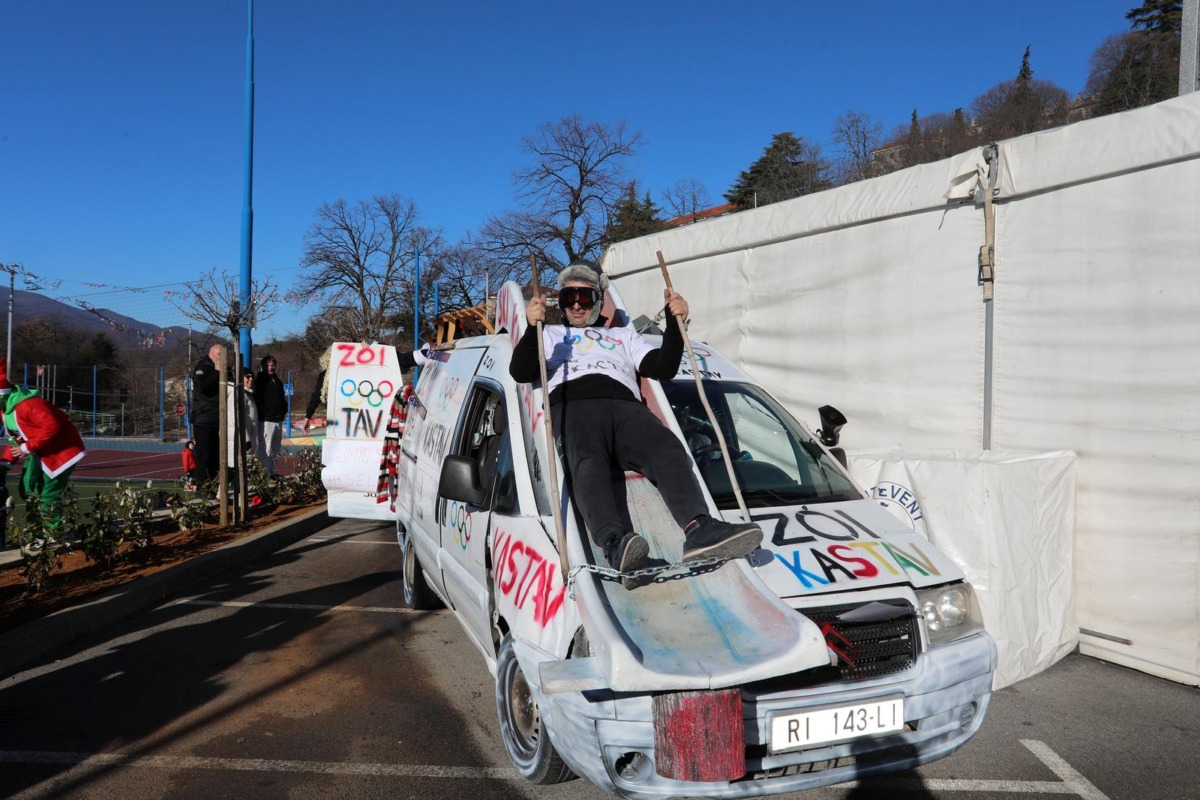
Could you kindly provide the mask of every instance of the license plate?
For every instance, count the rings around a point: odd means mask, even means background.
[[[775,753],[804,748],[816,745],[868,736],[881,735],[902,730],[904,726],[903,697],[898,697],[881,701],[827,708],[803,712],[774,714],[770,720],[770,750]]]

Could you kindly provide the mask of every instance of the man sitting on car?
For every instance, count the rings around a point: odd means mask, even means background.
[[[655,349],[639,334],[628,328],[609,329],[600,315],[608,279],[594,263],[575,261],[559,273],[559,304],[567,324],[543,325],[543,343],[546,354],[550,409],[554,429],[561,434],[574,498],[594,543],[601,548],[610,566],[624,574],[641,569],[650,549],[644,537],[625,530],[613,490],[614,466],[644,474],[656,487],[684,534],[683,561],[693,561],[713,557],[735,558],[749,554],[761,544],[762,530],[752,523],[728,523],[711,516],[683,445],[641,401],[638,375],[665,381],[675,377],[684,348],[679,326],[668,326],[661,346]],[[517,382],[532,383],[540,380],[536,324],[545,320],[545,300],[535,295],[527,305],[528,328],[514,350],[509,372]],[[670,313],[686,318],[689,306],[679,293],[663,291]],[[625,576],[622,581],[628,589],[638,585],[636,580]]]

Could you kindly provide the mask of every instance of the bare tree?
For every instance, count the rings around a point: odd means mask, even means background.
[[[532,160],[512,176],[520,209],[488,218],[473,244],[492,264],[493,269],[520,280],[528,275],[530,253],[537,255],[540,266],[556,271],[577,258],[596,258],[601,250],[612,210],[629,184],[626,163],[643,143],[640,132],[628,132],[624,123],[613,125],[588,121],[576,113],[557,121],[541,123],[534,135],[523,138],[523,151]]]
[[[382,338],[387,330],[403,325],[404,320],[410,320],[417,262],[421,260],[422,284],[435,275],[424,267],[433,262],[443,246],[441,231],[420,227],[418,211],[414,202],[397,194],[389,194],[348,205],[343,199],[317,208],[315,222],[306,234],[299,291],[314,299],[321,298],[344,341],[373,341]]]
[[[862,180],[882,174],[880,166],[872,156],[882,143],[882,125],[864,113],[850,109],[836,119],[831,134],[833,143],[839,152],[835,165],[836,183],[843,184]]]
[[[227,333],[233,343],[233,374],[234,398],[241,391],[237,368],[243,361],[240,346],[239,329],[244,326],[255,327],[272,317],[278,305],[278,290],[270,277],[252,280],[247,303],[241,301],[240,279],[223,269],[219,275],[214,267],[194,281],[185,282],[186,292],[174,295],[171,301],[183,315],[205,326]],[[247,509],[244,450],[234,445],[235,468],[238,479],[237,522],[245,522]],[[241,412],[242,405],[239,401],[227,413],[234,413],[234,443],[243,441],[246,422]],[[227,460],[226,422],[223,418],[218,426],[221,433],[220,456],[223,470]],[[223,522],[225,514],[226,494],[223,487],[219,493]],[[219,396],[224,397],[223,384]],[[227,376],[221,376],[222,384]]]
[[[694,222],[699,218],[698,213],[712,207],[712,201],[706,186],[694,177],[688,177],[677,181],[661,193],[664,204],[674,218],[683,218],[687,222]]]
[[[474,307],[485,303],[488,296],[495,295],[504,281],[508,279],[507,272],[492,265],[481,250],[466,243],[461,243],[444,250],[439,261],[440,311],[455,310]]]
[[[1084,92],[1094,103],[1094,113],[1098,115],[1113,113],[1146,105],[1177,95],[1180,52],[1180,36],[1148,30],[1143,31],[1130,31],[1108,37],[1092,54],[1089,61],[1089,73]]]
[[[184,316],[205,326],[225,332],[236,342],[242,325],[256,327],[272,317],[277,309],[278,301],[278,289],[271,276],[251,281],[249,302],[243,306],[241,302],[240,278],[222,269],[219,275],[214,267],[194,281],[185,282],[186,291],[172,296],[171,301]]]

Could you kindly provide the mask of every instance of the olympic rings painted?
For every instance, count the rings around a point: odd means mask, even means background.
[[[386,380],[381,382],[378,388],[371,381],[364,379],[356,383],[351,379],[342,380],[339,390],[341,395],[347,399],[347,404],[352,407],[357,407],[362,405],[364,399],[371,408],[379,408],[391,393],[393,389],[391,382]],[[382,388],[386,384],[388,388],[388,392],[386,396]]]
[[[461,548],[465,550],[471,538],[471,514],[462,503],[452,502],[447,509],[446,520],[447,525],[454,531],[454,538]]]
[[[439,410],[443,411],[447,409],[451,402],[457,395],[461,387],[461,379],[456,376],[449,379],[444,387],[439,387],[441,391],[437,401],[437,406]]]

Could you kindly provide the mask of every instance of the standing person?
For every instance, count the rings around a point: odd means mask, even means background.
[[[66,414],[48,402],[35,390],[12,385],[7,378],[7,360],[0,357],[0,396],[3,402],[4,428],[17,439],[17,452],[26,458],[19,490],[22,499],[34,494],[39,498],[48,530],[56,534],[61,524],[62,510],[61,496],[77,463],[86,455],[86,449],[79,433]]]
[[[317,376],[314,387],[306,407],[304,420],[302,424],[302,432],[308,433],[311,426],[311,421],[318,407],[326,402],[327,394],[326,378],[331,357],[331,350],[326,350],[319,358],[320,371]]]
[[[667,381],[677,373],[685,344],[677,325],[668,325],[660,348],[653,348],[641,335],[628,328],[610,329],[599,316],[609,279],[591,262],[574,262],[559,274],[559,304],[567,324],[544,325],[542,336],[546,356],[550,411],[555,432],[561,434],[574,497],[592,539],[615,570],[626,573],[640,569],[649,553],[648,543],[639,533],[626,531],[614,496],[613,475],[617,468],[641,472],[654,484],[684,534],[683,557],[684,562],[714,557],[734,558],[749,554],[762,542],[762,530],[753,523],[728,523],[711,516],[685,447],[641,401],[638,376]],[[513,353],[509,371],[514,380],[528,384],[541,380],[536,324],[545,320],[545,301],[536,295],[527,303],[527,328]],[[670,314],[686,318],[689,306],[679,293],[663,291]],[[636,578],[622,578],[627,589],[638,585]]]
[[[182,458],[183,478],[185,489],[194,489],[197,484],[197,461],[195,455],[195,440],[189,439],[185,443],[182,453]]]
[[[197,483],[201,485],[218,477],[219,469],[219,409],[218,392],[221,382],[216,367],[216,361],[222,349],[222,345],[214,344],[195,366],[193,372],[191,419],[195,444],[195,455],[197,463]]]
[[[259,422],[258,438],[259,444],[258,453],[268,476],[276,476],[276,467],[275,460],[279,454],[282,440],[283,426],[287,413],[287,399],[282,382],[276,373],[277,363],[274,357],[268,354],[261,359],[259,372],[253,382],[253,397],[257,407]]]
[[[237,439],[235,432],[235,424],[236,402],[242,402],[243,425],[242,446],[248,458],[253,452],[257,434],[261,424],[254,397],[255,375],[245,368],[239,368],[242,377],[240,389],[232,382],[227,382],[227,465],[231,470],[236,467],[235,456],[235,443]],[[236,474],[233,474],[232,483],[236,487]]]

